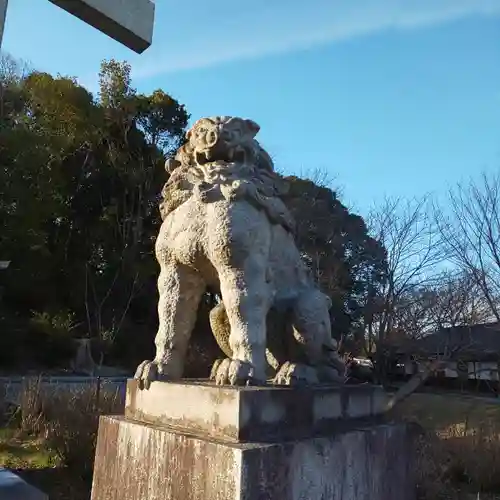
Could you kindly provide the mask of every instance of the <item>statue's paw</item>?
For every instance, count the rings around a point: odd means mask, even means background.
[[[286,362],[281,366],[273,380],[273,384],[278,385],[291,385],[295,386],[300,385],[315,385],[319,383],[318,374],[316,368],[303,364]]]
[[[265,380],[256,379],[254,375],[254,368],[250,363],[226,358],[223,360],[217,360],[214,364],[211,372],[210,379],[215,381],[216,385],[231,385],[235,386],[250,385],[265,385]]]
[[[215,381],[216,381],[218,372],[221,365],[223,363],[227,360],[225,359],[217,359],[213,364],[210,375],[210,380]]]
[[[141,363],[138,367],[134,376],[134,379],[138,380],[140,389],[149,389],[151,382],[155,381],[160,379],[160,372],[158,362],[146,360]]]

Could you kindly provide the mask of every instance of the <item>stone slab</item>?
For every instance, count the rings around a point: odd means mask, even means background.
[[[49,500],[49,497],[36,488],[30,485],[17,475],[6,469],[0,467],[0,500]]]
[[[53,3],[136,52],[141,53],[151,45],[152,41],[154,23],[155,3],[150,0],[49,0]]]
[[[275,443],[237,443],[194,436],[164,427],[132,421],[122,417],[102,417],[99,428],[92,493],[92,500],[321,500],[414,500],[415,494],[411,463],[411,441],[406,425],[374,425],[324,437]]]
[[[125,416],[130,419],[179,429],[204,435],[208,437],[228,439],[236,442],[257,441],[275,441],[305,437],[334,430],[340,427],[343,422],[372,417],[384,413],[388,397],[381,386],[364,385],[340,386],[321,386],[298,388],[282,387],[221,387],[205,381],[153,382],[148,390],[140,390],[135,380],[130,380],[127,385]]]

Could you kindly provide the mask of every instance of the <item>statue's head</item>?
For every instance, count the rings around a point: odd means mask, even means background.
[[[222,197],[228,200],[244,199],[264,210],[273,223],[280,224],[288,230],[293,231],[295,227],[293,218],[280,198],[286,193],[288,187],[286,183],[274,170],[274,166],[270,155],[263,149],[255,138],[260,128],[254,121],[237,117],[217,116],[198,119],[186,135],[186,143],[181,146],[174,158],[167,160],[165,167],[170,175],[169,179],[163,190],[163,200],[159,208],[163,218],[182,203],[188,200],[193,192],[203,202],[210,202]]]
[[[172,171],[180,165],[188,163],[200,166],[216,162],[220,164],[253,164],[270,171],[274,169],[273,163],[270,157],[260,146],[255,137],[260,129],[259,125],[251,120],[237,117],[217,116],[198,119],[186,134],[187,142],[179,151],[175,159],[168,162],[166,167],[168,171]]]
[[[197,121],[187,133],[187,138],[195,153],[196,162],[201,165],[209,162],[220,161],[231,163],[236,162],[244,163],[252,159],[255,152],[255,143],[254,139],[260,128],[256,123],[250,120],[235,117],[217,116],[218,117],[203,118]]]

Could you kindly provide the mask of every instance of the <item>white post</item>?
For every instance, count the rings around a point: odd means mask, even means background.
[[[7,6],[8,0],[0,0],[0,50],[2,46],[2,41],[4,28],[7,9]]]

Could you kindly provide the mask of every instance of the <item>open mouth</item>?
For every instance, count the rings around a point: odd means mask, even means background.
[[[237,146],[233,148],[212,148],[212,149],[199,152],[196,152],[196,160],[198,164],[203,165],[209,163],[217,162],[232,163],[245,163],[246,159],[246,152],[241,146]]]

